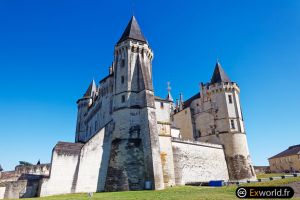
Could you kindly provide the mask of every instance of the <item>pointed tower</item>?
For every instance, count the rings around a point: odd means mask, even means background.
[[[229,78],[226,74],[221,65],[219,61],[216,62],[218,63],[216,63],[212,78],[211,79],[211,84],[225,82],[231,82]]]
[[[167,83],[168,87],[167,86],[168,93],[166,99],[167,101],[174,102],[173,98],[171,94],[171,89],[170,82]]]
[[[164,186],[163,182],[162,167],[160,156],[159,143],[157,128],[152,79],[152,64],[153,54],[139,26],[134,15],[130,20],[124,32],[115,47],[114,60],[114,93],[113,112],[114,130],[112,136],[112,141],[110,158],[106,181],[106,191],[141,190],[146,188],[151,189],[162,189]]]
[[[93,103],[93,99],[96,94],[97,90],[97,88],[96,84],[94,80],[93,79],[88,88],[84,94],[83,97],[78,100],[77,103],[78,110],[77,115],[77,120],[76,131],[75,142],[84,142],[85,135],[87,131],[86,129],[86,125],[84,122],[84,115],[89,107]]]
[[[206,112],[201,113],[196,119],[196,129],[200,136],[199,141],[221,144],[224,146],[226,160],[228,168],[229,176],[231,180],[250,180],[257,179],[252,165],[248,147],[247,139],[241,110],[239,94],[240,92],[239,86],[228,77],[219,62],[217,62],[210,83],[205,84],[201,84],[201,109],[206,110]]]
[[[88,88],[83,97],[89,98],[94,96],[96,92],[97,88],[96,84],[94,80],[95,79],[93,79]]]

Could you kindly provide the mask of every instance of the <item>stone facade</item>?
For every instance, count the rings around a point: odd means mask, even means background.
[[[295,146],[291,146],[287,149],[272,157],[268,159],[270,167],[270,171],[274,173],[295,173],[295,172],[299,173],[300,171],[300,145],[293,145]]]
[[[223,180],[228,181],[229,179],[225,157],[223,149],[221,145],[211,144],[201,142],[184,140],[175,138],[172,138],[173,161],[174,163],[175,179],[176,185],[182,185],[194,183],[208,182],[211,180]]]
[[[232,82],[222,74],[222,70],[218,64],[210,83],[200,85],[202,90],[184,103],[182,95],[179,102],[174,103],[170,88],[166,99],[155,96],[153,87],[152,66],[153,52],[141,31],[134,16],[132,17],[121,38],[117,43],[114,50],[114,59],[107,76],[97,84],[93,80],[84,94],[77,102],[78,109],[75,139],[75,143],[65,142],[58,142],[53,150],[50,168],[50,172],[39,178],[38,189],[31,189],[38,192],[26,193],[35,196],[46,196],[59,194],[93,192],[138,190],[149,189],[158,190],[178,185],[207,182],[214,180],[236,180],[255,179],[255,174],[251,163],[239,100],[239,89],[236,83]],[[19,198],[17,189],[9,189],[13,194],[14,198]],[[28,174],[34,174],[31,170],[17,169]],[[14,188],[6,184],[6,192],[8,187]]]
[[[239,97],[240,90],[237,84],[229,79],[223,70],[219,62],[217,62],[211,82],[205,84],[201,83],[200,92],[189,99],[185,102],[180,102],[183,106],[178,105],[173,117],[175,125],[185,131],[182,135],[188,138],[192,135],[194,139],[199,141],[222,145],[224,149],[230,180],[255,180],[256,176],[251,161],[244,124]],[[191,122],[188,124],[183,122]]]

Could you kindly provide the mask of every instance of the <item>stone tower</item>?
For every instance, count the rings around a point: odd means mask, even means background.
[[[153,54],[134,16],[130,20],[122,36],[115,46],[114,57],[114,88],[113,111],[112,115],[114,126],[114,130],[112,134],[112,140],[110,158],[105,190],[108,191],[138,190],[145,189],[145,186],[155,189],[163,189],[163,179],[156,120],[152,79],[152,64]]]
[[[230,180],[245,180],[256,179],[255,173],[251,162],[244,125],[239,96],[240,91],[239,87],[236,83],[231,81],[224,71],[219,62],[217,62],[210,83],[204,84],[201,83],[201,93],[200,91],[201,98],[200,102],[201,110],[198,117],[195,119],[200,141],[222,144],[225,150],[225,155],[228,167]]]
[[[83,97],[78,100],[77,103],[78,111],[77,116],[76,133],[75,138],[75,142],[83,142],[84,140],[84,138],[83,138],[87,131],[87,129],[86,124],[85,124],[83,119],[84,117],[84,115],[87,111],[90,105],[92,104],[94,96],[96,95],[97,89],[96,84],[94,80],[93,79]]]

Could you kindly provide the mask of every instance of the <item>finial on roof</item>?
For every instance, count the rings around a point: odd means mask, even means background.
[[[223,69],[219,61],[219,59],[217,59],[217,60],[214,71],[213,75],[211,79],[211,83],[213,84],[214,83],[227,82],[231,82],[230,78],[227,75]]]
[[[181,93],[180,92],[179,105],[179,110],[182,110],[183,108],[184,102],[183,98],[183,94]]]
[[[134,16],[134,9],[135,3],[134,5],[134,0],[132,0],[132,16]]]
[[[167,82],[167,86],[168,94],[166,98],[166,100],[173,102],[173,98],[171,94],[171,89],[170,82]]]

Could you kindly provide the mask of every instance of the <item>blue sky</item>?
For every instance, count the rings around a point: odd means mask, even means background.
[[[229,76],[241,86],[241,100],[252,159],[255,165],[267,165],[267,158],[283,150],[289,146],[300,143],[299,129],[300,97],[299,91],[300,59],[300,1],[292,0],[248,1],[244,0],[214,1],[187,1],[177,0],[167,1],[151,0],[135,0],[134,12],[139,23],[154,52],[153,70],[155,93],[160,96],[166,96],[166,82],[171,81],[173,97],[177,97],[181,91],[186,99],[199,91],[199,82],[209,82],[213,71],[216,59],[219,58],[223,67]],[[0,163],[5,170],[10,170],[21,160],[32,162],[49,162],[51,158],[51,150],[57,141],[74,141],[76,114],[76,101],[83,93],[93,78],[97,81],[107,75],[109,66],[113,59],[113,49],[132,14],[132,1],[93,1],[65,0],[33,1],[0,0]]]

